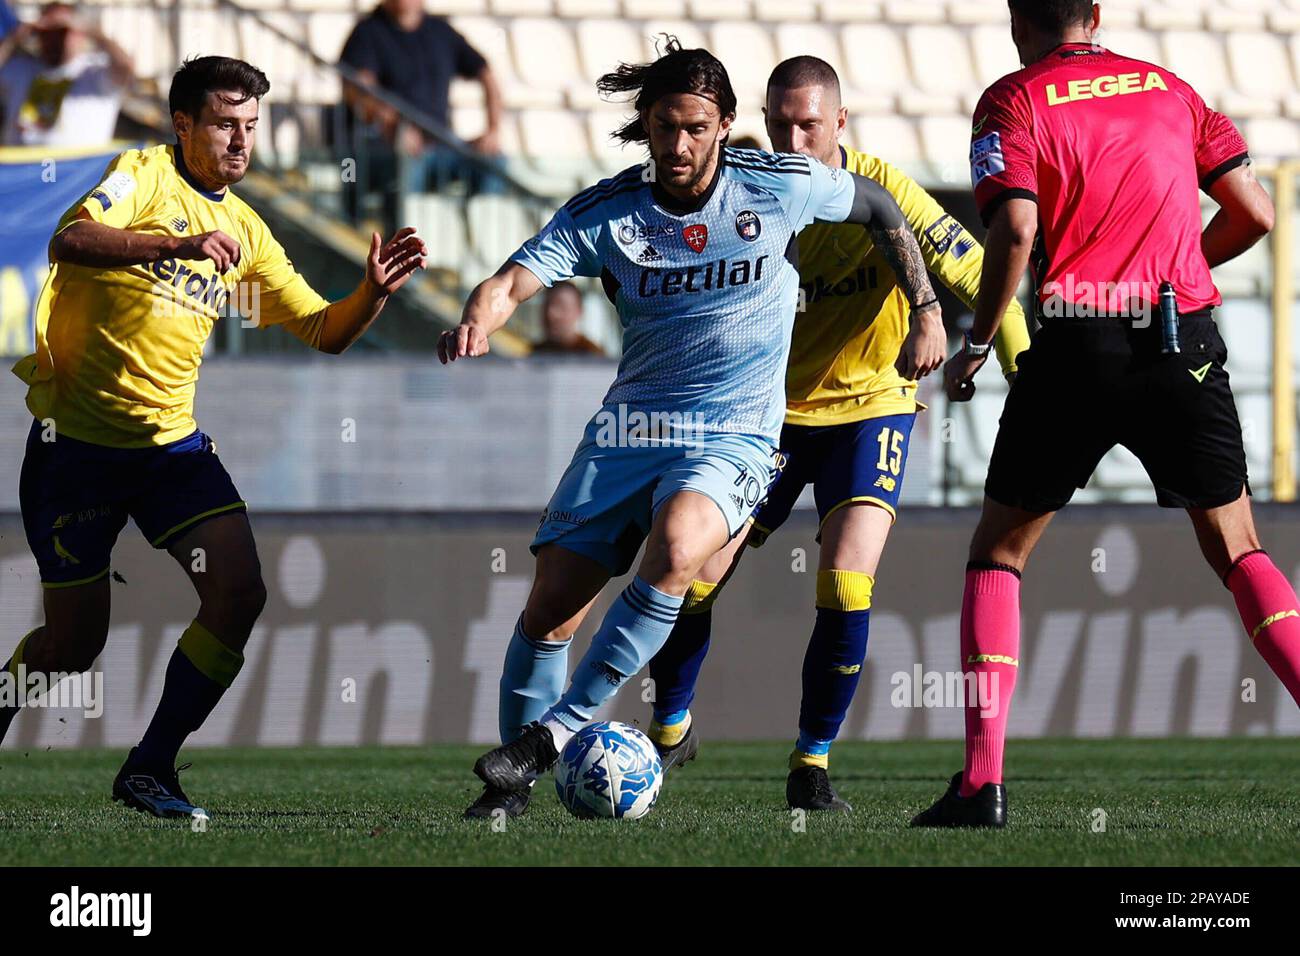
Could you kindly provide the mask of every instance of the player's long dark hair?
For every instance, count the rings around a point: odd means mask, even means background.
[[[261,99],[269,90],[269,81],[261,70],[241,60],[220,56],[206,56],[187,59],[173,76],[168,99],[169,113],[183,112],[197,121],[208,93],[216,91],[233,91],[243,94],[242,102],[250,98]]]
[[[639,114],[648,111],[662,96],[678,94],[694,94],[714,102],[724,117],[735,114],[737,99],[726,70],[721,62],[705,49],[683,49],[677,37],[666,35],[662,54],[658,59],[646,64],[622,64],[615,70],[600,77],[596,87],[603,97],[610,98],[619,94],[634,93],[633,103]],[[639,115],[611,134],[613,138],[624,143],[648,143],[649,137]]]

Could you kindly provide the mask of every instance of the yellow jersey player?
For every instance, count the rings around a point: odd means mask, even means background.
[[[61,217],[49,246],[52,269],[36,309],[36,353],[19,361],[13,371],[28,384],[27,405],[34,416],[21,473],[20,495],[25,531],[43,583],[45,623],[21,639],[4,669],[23,688],[34,676],[87,671],[105,646],[110,610],[109,568],[112,548],[129,515],[154,547],[167,550],[189,574],[201,604],[167,665],[161,701],[140,743],[131,752],[113,784],[112,798],[159,817],[203,816],[178,786],[175,759],[185,738],[202,724],[241,669],[242,650],[267,597],[244,502],[193,415],[193,401],[203,346],[217,321],[239,321],[266,326],[280,324],[317,350],[340,354],[362,335],[394,292],[425,262],[426,247],[412,229],[402,230],[386,244],[374,233],[365,274],[355,292],[333,305],[312,291],[258,215],[229,190],[248,170],[266,76],[248,63],[223,57],[187,60],[174,77],[168,98],[177,143],[121,153],[109,165],[101,181]],[[0,738],[20,708],[0,707]]]
[[[798,236],[799,267],[803,292],[786,378],[787,408],[781,439],[782,466],[748,532],[748,544],[758,547],[785,520],[806,486],[812,484],[819,520],[820,559],[816,585],[816,623],[804,658],[798,740],[790,760],[786,797],[791,808],[847,811],[850,806],[833,791],[827,771],[829,750],[850,705],[865,657],[874,577],[897,508],[917,405],[917,379],[932,370],[934,350],[943,350],[947,339],[940,321],[909,319],[907,302],[865,229],[818,223]],[[848,120],[835,70],[819,58],[804,56],[782,62],[769,79],[765,112],[767,129],[775,151],[803,154],[879,182],[894,196],[923,250],[928,268],[969,307],[974,309],[984,253],[974,238],[915,182],[879,158],[840,145]],[[649,734],[659,750],[665,770],[691,759],[699,748],[689,711],[698,674],[708,648],[713,600],[739,561],[746,535],[739,535],[709,562],[692,585],[670,639],[649,665],[656,698]],[[1016,355],[1029,344],[1023,311],[1013,301],[1000,327],[997,348],[1005,375],[1014,376]]]

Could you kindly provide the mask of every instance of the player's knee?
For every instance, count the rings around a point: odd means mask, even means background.
[[[82,672],[90,669],[106,645],[108,626],[107,621],[83,621],[72,625],[51,626],[47,624],[41,635],[39,649],[33,648],[37,653],[24,654],[24,662],[37,669]]]
[[[850,612],[870,609],[874,578],[864,572],[834,569],[818,570],[816,588],[816,606],[820,609]]]
[[[259,572],[217,578],[203,596],[204,602],[212,604],[225,617],[252,625],[263,611],[268,597],[267,590]]]
[[[682,614],[701,614],[710,611],[723,585],[698,579],[693,580],[684,597],[681,610]]]

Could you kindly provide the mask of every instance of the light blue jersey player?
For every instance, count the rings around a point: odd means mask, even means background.
[[[493,276],[472,292],[459,327],[443,335],[438,347],[443,362],[487,353],[487,337],[540,288],[574,276],[599,277],[624,326],[624,348],[618,374],[548,505],[532,547],[538,561],[533,587],[508,649],[501,683],[500,724],[503,745],[478,760],[474,770],[488,786],[466,815],[522,814],[533,778],[551,767],[565,744],[664,643],[702,563],[745,526],[774,475],[774,454],[784,414],[784,374],[799,295],[796,234],[814,221],[861,223],[885,249],[915,310],[938,308],[919,248],[894,200],[880,185],[803,157],[725,148],[736,101],[723,65],[705,50],[682,50],[674,44],[653,64],[623,67],[601,80],[602,93],[636,91],[637,116],[617,135],[649,146],[651,159],[575,196]],[[647,546],[636,575],[609,610],[566,690],[567,644],[609,577],[625,574],[643,543]]]

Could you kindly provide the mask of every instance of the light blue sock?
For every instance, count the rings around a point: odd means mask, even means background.
[[[568,689],[542,721],[553,720],[573,732],[592,720],[598,707],[616,693],[625,681],[642,669],[668,639],[684,598],[664,594],[637,577],[627,587],[609,609],[587,652],[577,667]]]
[[[507,743],[519,736],[526,725],[539,719],[559,698],[564,689],[568,668],[568,649],[571,641],[549,642],[533,640],[523,632],[521,614],[508,647],[499,688],[499,727],[502,743]]]

